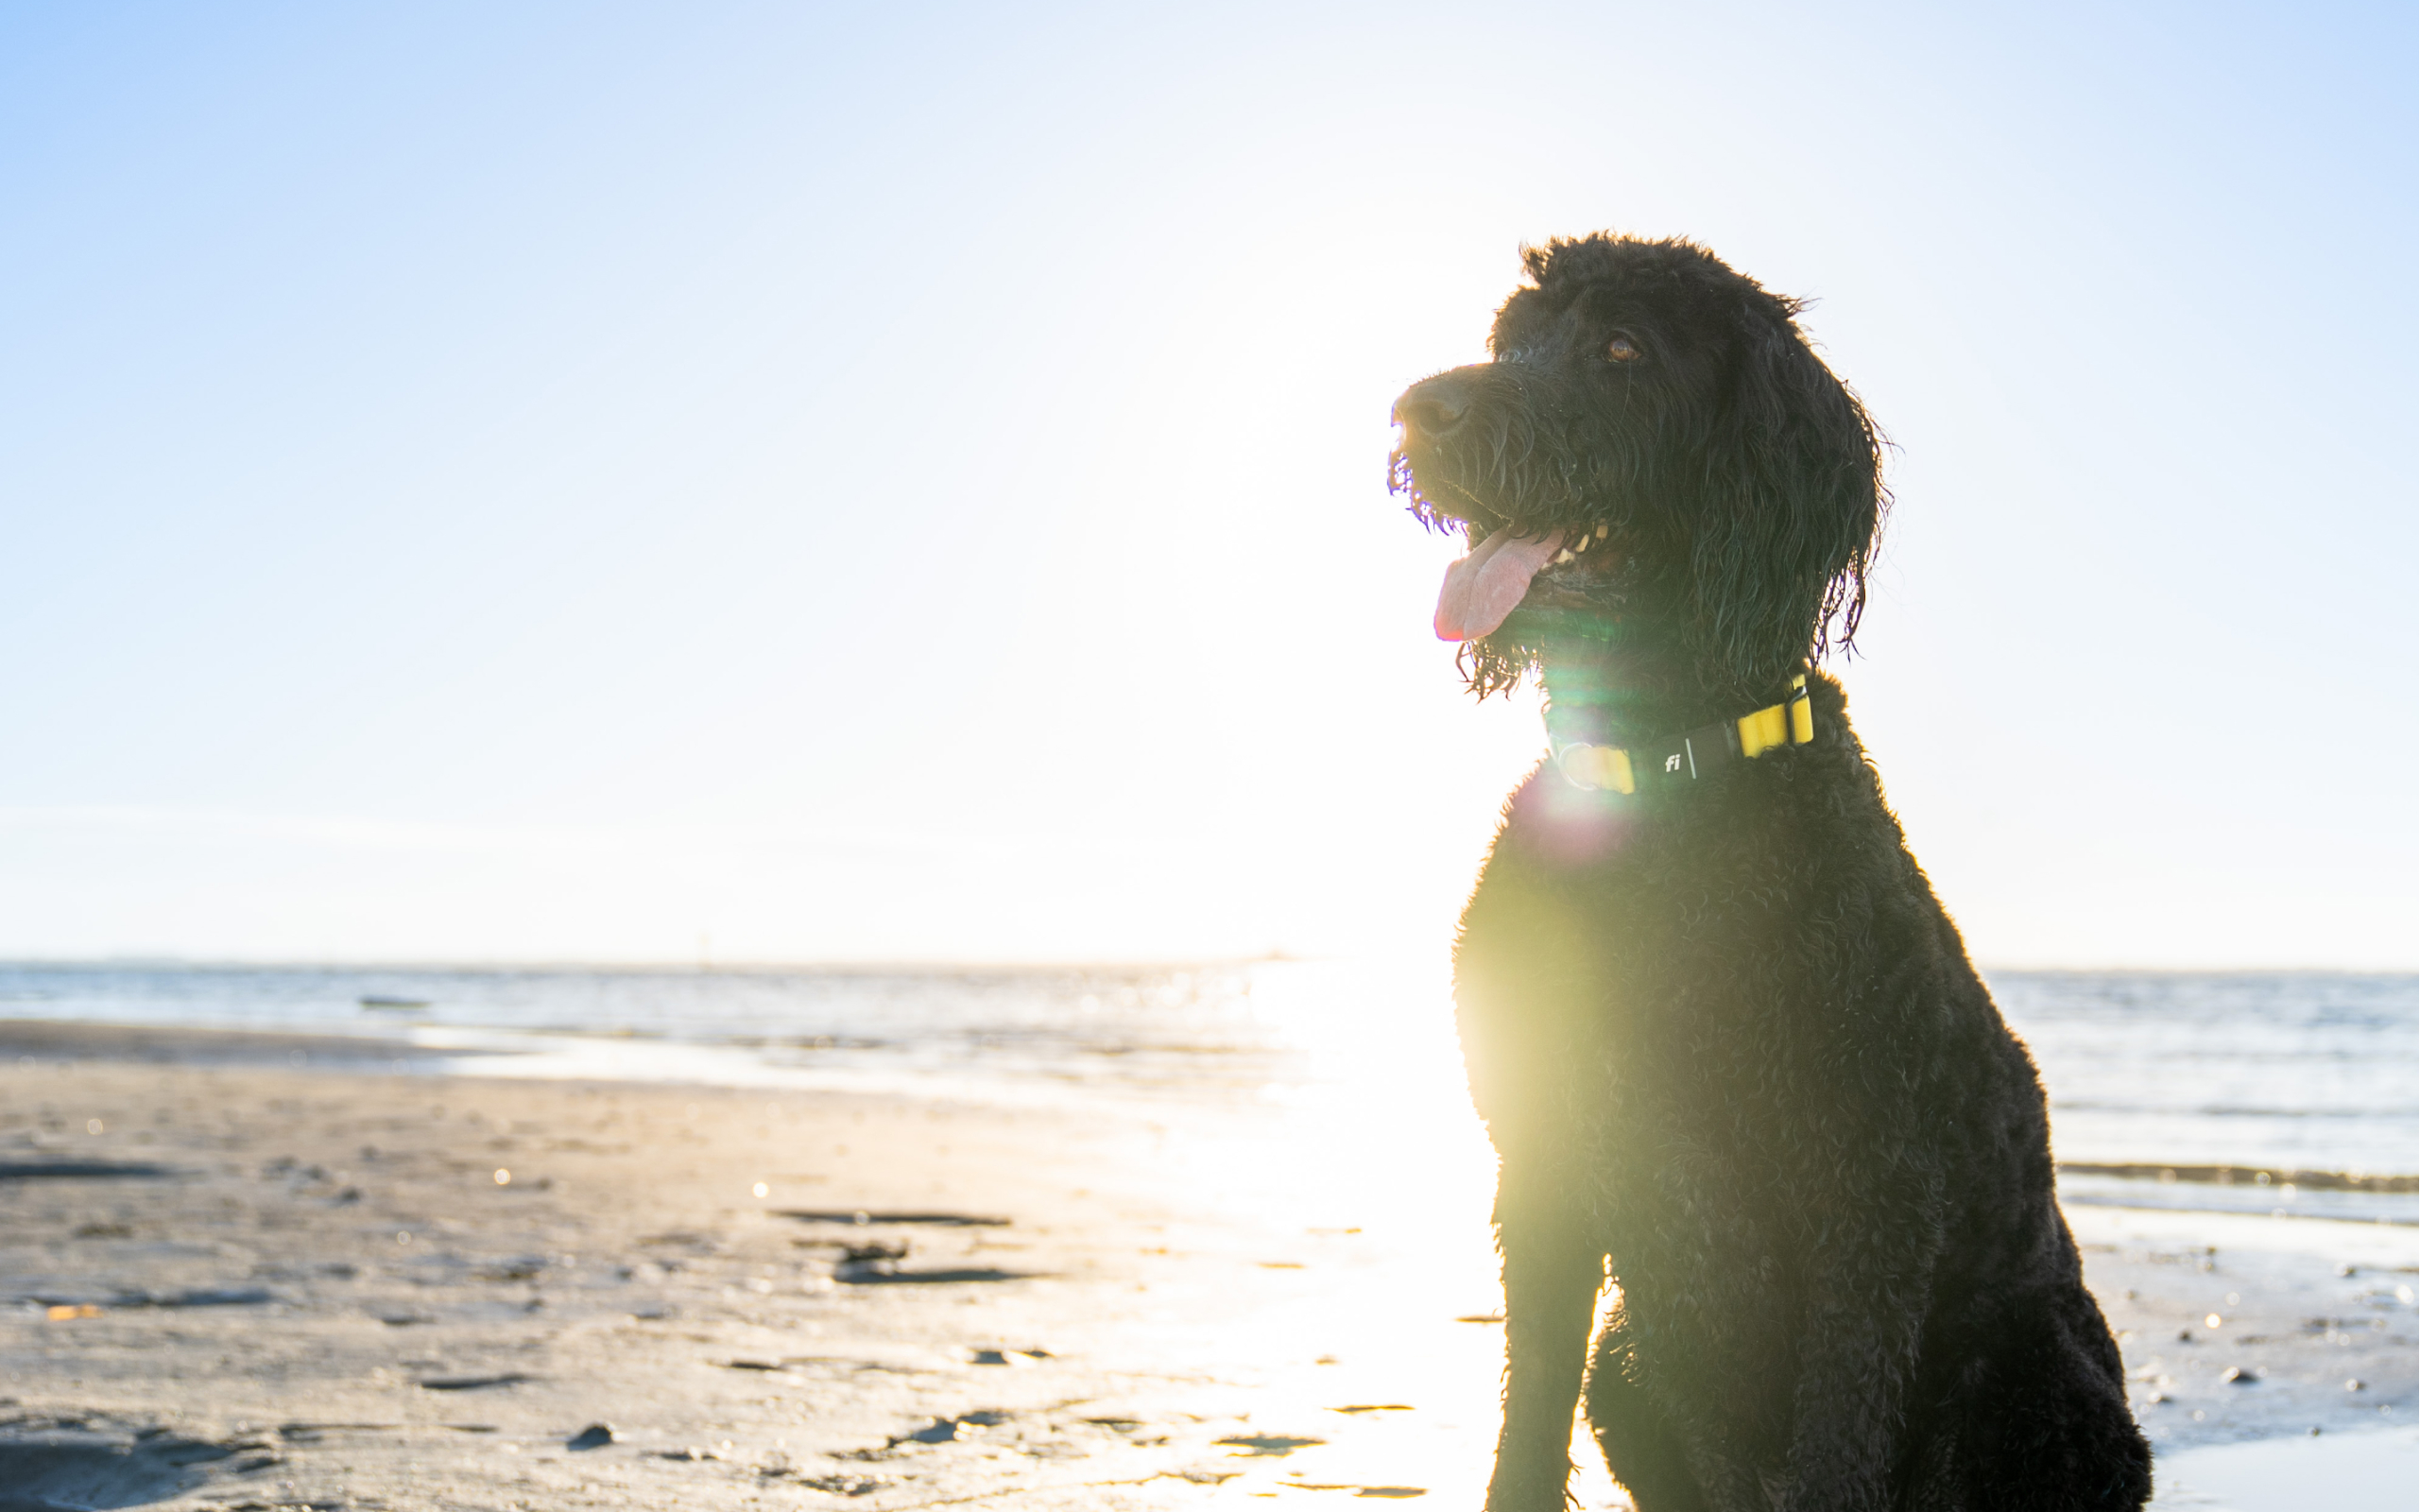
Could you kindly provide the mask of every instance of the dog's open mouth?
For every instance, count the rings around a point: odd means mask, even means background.
[[[1590,566],[1601,570],[1614,556],[1605,543],[1609,528],[1601,523],[1593,528],[1548,529],[1533,535],[1511,525],[1479,540],[1467,555],[1449,566],[1433,619],[1439,640],[1465,642],[1493,633],[1516,609],[1528,602],[1534,607],[1588,607],[1591,600],[1557,579],[1577,576]],[[1600,548],[1596,560],[1582,566],[1581,558],[1593,547]]]

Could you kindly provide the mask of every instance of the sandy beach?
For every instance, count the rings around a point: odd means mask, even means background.
[[[1310,1145],[1283,1120],[1247,1131],[1200,1118],[803,1091],[428,1074],[356,1040],[21,1023],[0,1026],[0,1508],[159,1506],[195,1509],[921,1506],[1133,1507],[1314,1497],[1477,1504],[1492,1443],[1499,1334],[1483,1189],[1464,1167],[1389,1186],[1362,1151]],[[2411,1230],[2325,1223],[2335,1246],[2246,1217],[2240,1245],[2185,1244],[2173,1215],[2077,1209],[2093,1283],[2124,1340],[2140,1416],[2164,1455],[2261,1435],[2367,1443],[2413,1420]],[[1584,1505],[1620,1504],[1600,1469],[1578,1482]]]

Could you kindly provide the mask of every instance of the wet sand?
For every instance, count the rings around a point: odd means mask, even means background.
[[[920,1506],[1014,1492],[1020,1506],[1159,1506],[1222,1496],[1472,1494],[1491,1433],[1498,1328],[1455,1320],[1494,1310],[1485,1269],[1407,1322],[1392,1315],[1387,1260],[1371,1235],[1255,1217],[1243,1182],[1208,1211],[1183,1177],[1206,1155],[1168,1125],[875,1098],[241,1067],[242,1037],[148,1035],[217,1065],[57,1058],[75,1034],[55,1030],[42,1054],[0,1059],[0,1221],[7,1291],[0,1347],[8,1406],[0,1485],[76,1472],[125,1482],[125,1505],[387,1507]],[[1457,1383],[1462,1402],[1402,1394],[1410,1375]],[[111,1030],[84,1049],[126,1049]]]
[[[1280,1121],[1239,1136],[1234,1119],[991,1108],[839,1094],[425,1075],[334,1045],[235,1035],[13,1025],[0,1036],[0,1509],[44,1504],[242,1508],[908,1507],[1159,1507],[1240,1500],[1404,1500],[1477,1505],[1492,1444],[1501,1330],[1485,1229],[1485,1190],[1464,1164],[1382,1201],[1364,1150],[1314,1148]],[[2410,1425],[2414,1394],[2406,1228],[2342,1263],[2312,1253],[2186,1245],[2148,1219],[2083,1214],[2089,1267],[2137,1374],[2137,1410],[2163,1449],[2267,1433]],[[1600,1469],[1579,1483],[1584,1505],[1618,1504]]]

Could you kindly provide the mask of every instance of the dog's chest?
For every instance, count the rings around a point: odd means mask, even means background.
[[[1663,820],[1608,804],[1582,810],[1551,788],[1520,796],[1466,913],[1456,965],[1462,1032],[1475,1097],[1500,1137],[1556,1139],[1605,1151],[1614,1169],[1679,1162],[1652,1152],[1676,1149],[1693,1160],[1762,1169],[1769,1180],[1791,1160],[1794,1137],[1847,1045],[1826,1001],[1821,921],[1829,914],[1819,869],[1787,864],[1789,816],[1737,792],[1732,812]],[[1733,1170],[1725,1179],[1757,1178],[1753,1170]]]

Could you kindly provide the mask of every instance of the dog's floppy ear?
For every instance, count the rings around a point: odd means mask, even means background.
[[[1866,573],[1885,502],[1879,480],[1879,438],[1860,403],[1808,348],[1794,324],[1794,307],[1783,303],[1777,312],[1758,308],[1744,312],[1745,344],[1733,376],[1727,412],[1714,429],[1705,462],[1703,512],[1696,524],[1691,563],[1699,621],[1697,639],[1706,672],[1752,695],[1769,691],[1807,658],[1850,644],[1864,604]]]

